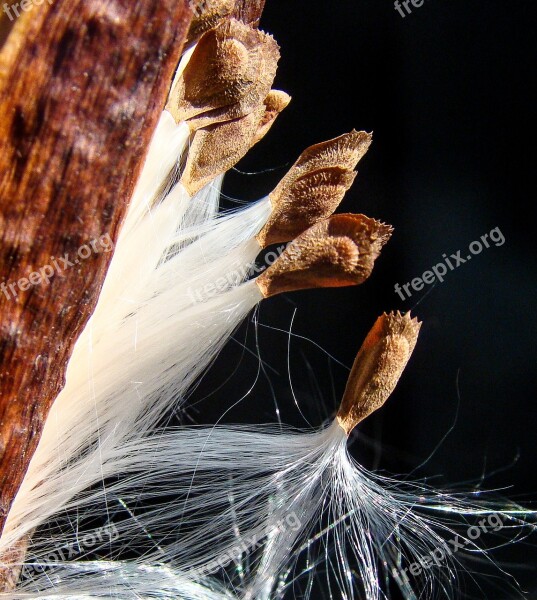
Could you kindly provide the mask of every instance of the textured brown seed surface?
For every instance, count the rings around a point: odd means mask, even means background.
[[[233,16],[243,22],[251,25],[257,27],[259,23],[263,10],[265,4],[265,0],[236,0]]]
[[[354,181],[355,175],[354,168],[367,151],[371,143],[371,134],[353,131],[334,139],[311,146],[304,151],[271,194],[272,213],[264,226],[256,237],[262,247],[291,240],[317,222],[330,216],[335,210]]]
[[[255,108],[246,116],[199,129],[195,133],[191,142],[187,159],[181,179],[183,185],[192,196],[218,176],[234,166],[250,149],[266,135],[282,110],[286,107],[290,100],[289,96],[283,92],[274,92],[269,95],[263,104]]]
[[[191,130],[242,117],[263,104],[272,87],[280,54],[277,43],[271,36],[231,18],[222,23],[202,36],[183,71],[173,87],[167,107],[177,122],[188,121]]]
[[[235,165],[248,151],[251,147],[261,119],[264,113],[264,107],[260,106],[250,114],[238,119],[214,125],[198,130],[194,135],[181,181],[189,193],[193,195],[213,180],[217,176]]]
[[[375,261],[391,234],[391,227],[362,215],[340,214],[321,221],[310,228],[289,244],[274,264],[261,274],[256,281],[264,297],[269,297],[283,292],[322,287],[340,287],[360,284],[368,278],[372,271]]]
[[[193,16],[187,38],[186,44],[190,46],[200,38],[202,34],[218,25],[224,19],[232,15],[235,9],[236,0],[191,0],[193,11]]]
[[[393,391],[406,366],[416,344],[421,324],[409,314],[391,313],[380,316],[363,343],[352,368],[337,419],[348,436],[355,426],[384,404]]]
[[[291,97],[285,92],[278,90],[271,90],[263,103],[265,108],[264,113],[253,141],[254,145],[263,138],[268,132],[281,112],[287,107],[291,100]]]

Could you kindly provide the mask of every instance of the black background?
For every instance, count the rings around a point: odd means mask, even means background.
[[[355,128],[375,132],[373,145],[358,167],[359,175],[339,212],[361,212],[394,225],[395,231],[368,282],[356,288],[302,292],[264,302],[256,316],[238,331],[194,395],[197,400],[206,397],[194,419],[213,422],[234,401],[247,394],[225,417],[226,422],[275,422],[274,394],[284,423],[307,427],[295,404],[290,383],[303,413],[315,427],[334,414],[353,359],[367,331],[383,310],[411,310],[424,322],[419,342],[400,384],[387,405],[362,425],[352,453],[368,467],[426,476],[438,486],[474,481],[485,489],[504,488],[503,494],[529,506],[537,497],[535,427],[537,422],[535,230],[535,123],[536,9],[533,0],[485,1],[429,0],[402,19],[391,0],[294,1],[268,0],[261,27],[275,36],[283,50],[275,87],[289,92],[294,99],[269,134],[237,167],[255,175],[233,172],[226,178],[225,193],[242,200],[256,200],[269,192],[305,147]],[[446,275],[445,281],[402,302],[393,285],[407,283],[458,249],[466,257],[469,244],[498,226],[506,239],[504,246],[492,246]],[[537,598],[537,571],[535,539],[530,539],[520,555],[514,548],[507,553],[511,563],[522,562],[519,578],[530,598]],[[484,593],[483,598],[499,599],[519,596]],[[258,351],[265,364],[265,372],[259,373]]]

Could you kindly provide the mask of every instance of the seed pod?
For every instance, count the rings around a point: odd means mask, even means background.
[[[316,224],[290,243],[274,264],[256,279],[263,296],[269,297],[283,292],[322,287],[340,287],[360,284],[368,278],[372,271],[375,260],[392,233],[391,227],[363,215],[342,214],[335,215]]]
[[[234,166],[269,130],[281,111],[286,107],[291,98],[284,92],[271,91],[264,104],[256,108],[252,112],[241,118],[212,125],[199,129],[195,133],[189,149],[187,160],[181,181],[192,196],[219,175]]]
[[[177,121],[188,121],[192,131],[212,124],[242,117],[262,105],[270,91],[275,77],[279,53],[278,45],[271,36],[238,21],[230,19],[204,34],[196,46],[191,57],[173,87],[167,107]]]
[[[371,134],[353,131],[328,141],[314,145],[304,151],[275,189],[269,196],[273,207],[272,214],[257,237],[261,247],[293,239],[315,223],[330,216],[335,210],[352,184],[356,174],[353,170],[360,159],[364,156],[371,143]]]
[[[393,391],[415,347],[421,324],[416,318],[411,318],[410,313],[403,315],[397,311],[379,317],[363,343],[354,363],[337,417],[338,422],[348,435],[356,425],[384,404]]]

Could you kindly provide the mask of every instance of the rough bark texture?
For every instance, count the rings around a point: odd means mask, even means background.
[[[20,13],[0,56],[0,284],[5,283],[0,292],[0,531],[36,447],[50,406],[64,384],[65,368],[75,340],[92,313],[113,252],[96,251],[89,243],[108,233],[114,241],[131,194],[151,136],[163,107],[191,16],[186,0],[53,0]],[[54,270],[49,283],[33,275],[48,266]],[[92,252],[83,256],[77,252],[86,245]],[[73,266],[62,263],[66,257]]]
[[[9,18],[5,9],[3,5],[3,9],[0,13],[0,48],[3,46],[15,21]],[[6,3],[9,8],[14,2],[14,0],[10,0]]]
[[[234,17],[246,23],[257,27],[259,23],[266,0],[237,0],[234,15]]]

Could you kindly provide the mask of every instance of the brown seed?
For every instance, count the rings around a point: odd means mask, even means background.
[[[393,391],[415,347],[421,325],[416,318],[411,318],[410,313],[402,315],[397,311],[379,317],[363,343],[353,365],[337,417],[338,422],[348,435],[364,419],[383,405]]]
[[[278,45],[271,36],[231,18],[204,34],[199,41],[189,61],[175,84],[170,96],[167,107],[177,121],[187,121],[192,131],[212,124],[242,117],[262,105],[270,90],[275,77],[279,53]]]
[[[246,154],[253,144],[253,140],[265,111],[264,107],[262,106],[242,118],[213,125],[199,130],[195,133],[189,149],[187,161],[180,181],[192,196],[212,181],[215,177],[231,168]]]
[[[256,238],[262,247],[292,239],[317,222],[330,216],[335,210],[354,181],[355,175],[353,169],[366,152],[371,142],[371,134],[354,131],[329,141],[312,146],[304,151],[270,196],[273,209],[267,222]]]
[[[322,287],[340,287],[360,284],[368,278],[372,271],[375,260],[392,233],[391,227],[363,215],[339,214],[317,223],[290,243],[274,264],[258,277],[256,281],[264,297],[269,297],[283,292]]]
[[[191,0],[191,4],[193,9],[193,16],[187,39],[187,45],[190,45],[199,39],[203,33],[215,27],[225,18],[232,15],[235,8],[235,0]]]
[[[271,90],[264,102],[265,112],[253,141],[252,145],[253,145],[260,141],[268,132],[281,112],[287,107],[291,100],[291,97],[285,92],[278,90]]]
[[[234,166],[269,130],[281,111],[286,107],[290,100],[289,96],[283,92],[277,91],[271,91],[264,104],[253,109],[251,113],[241,118],[212,125],[199,129],[195,133],[189,149],[188,156],[181,180],[185,187],[192,196],[219,175]]]

